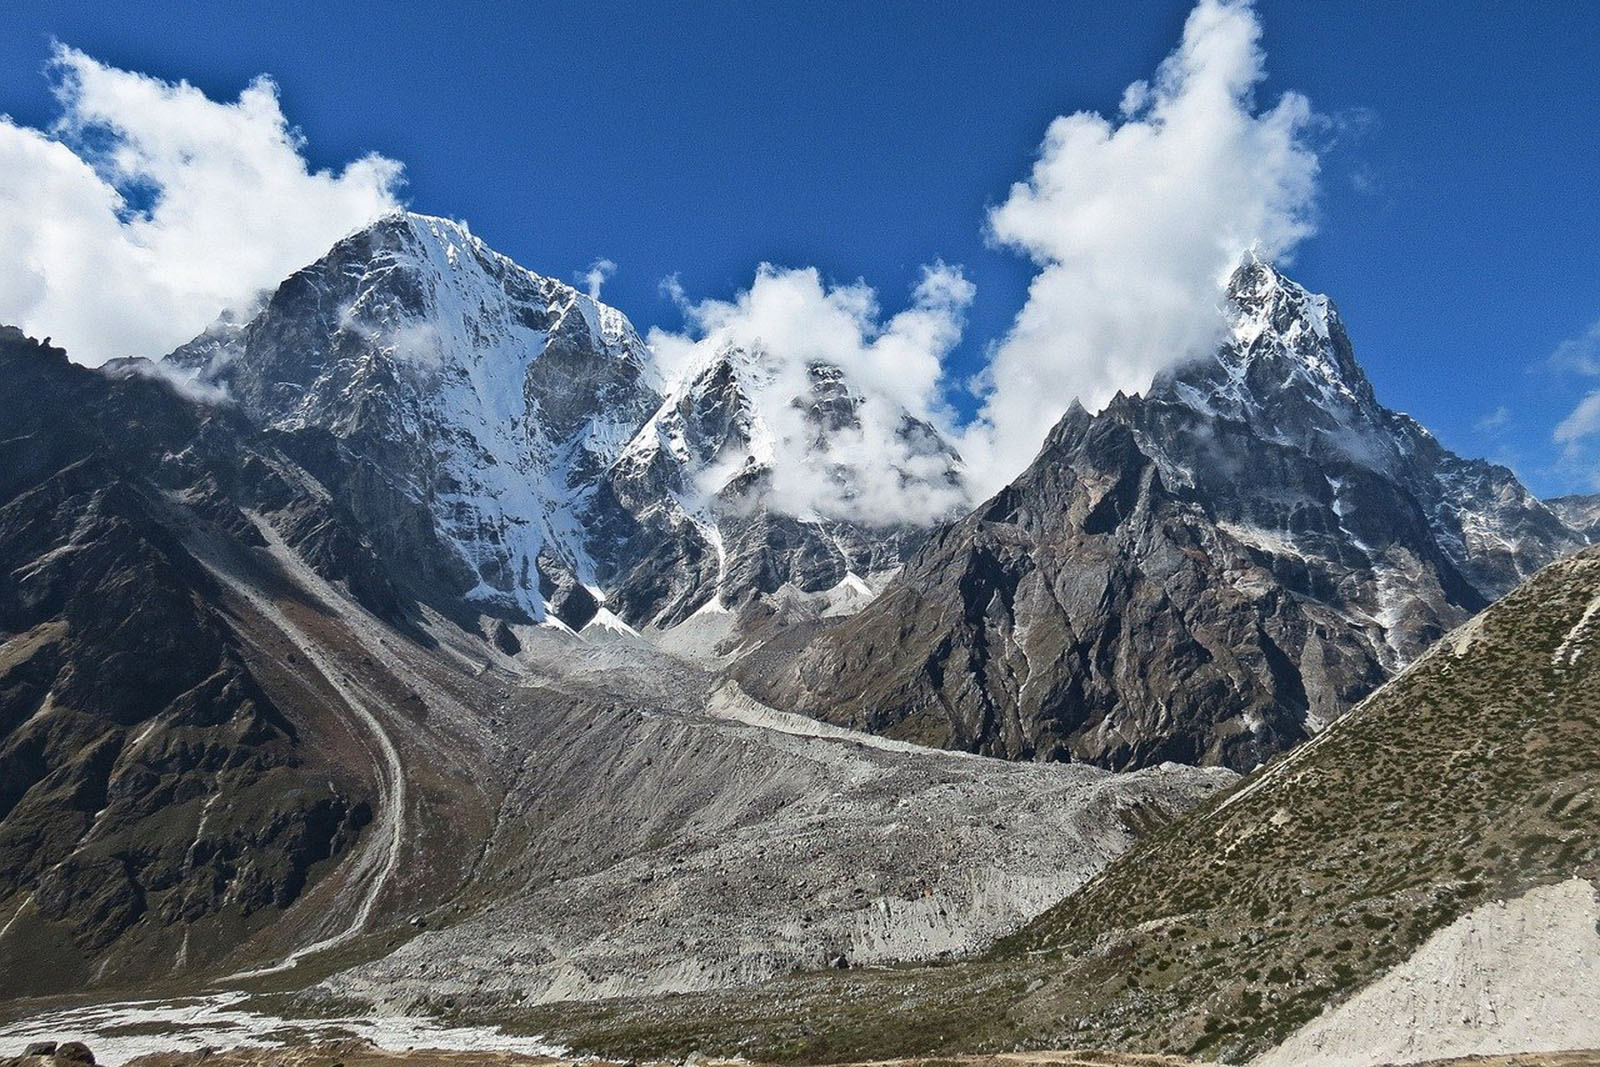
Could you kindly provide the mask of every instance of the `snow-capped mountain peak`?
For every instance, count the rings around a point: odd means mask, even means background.
[[[340,241],[326,256],[287,279],[246,326],[211,330],[168,357],[229,391],[248,413],[276,430],[303,436],[330,435],[368,473],[350,490],[361,508],[386,512],[397,555],[440,560],[429,581],[437,598],[493,614],[581,626],[605,605],[630,624],[670,625],[717,597],[733,602],[775,592],[787,582],[802,590],[832,587],[850,574],[882,574],[914,539],[900,523],[879,523],[870,535],[852,524],[850,463],[862,402],[835,367],[813,366],[785,381],[778,370],[796,365],[751,348],[725,347],[664,384],[651,353],[625,316],[562,282],[530,272],[488,247],[459,222],[397,212]],[[810,514],[774,497],[785,489],[772,478],[778,448],[804,450],[844,504],[836,512]],[[919,466],[907,476],[953,481],[957,458],[936,432],[904,414],[874,412],[914,428]]]
[[[432,513],[436,534],[468,572],[466,601],[542,619],[552,607],[552,586],[595,585],[597,571],[575,511],[589,481],[610,465],[657,401],[647,349],[625,317],[564,283],[530,272],[490,249],[459,222],[402,212],[389,215],[339,242],[325,257],[283,282],[257,318],[224,347],[201,353],[186,345],[170,358],[192,365],[199,356],[249,411],[282,431],[326,430],[371,461],[395,493]]]
[[[1183,365],[1158,379],[1141,411],[1140,437],[1172,486],[1240,508],[1236,531],[1297,561],[1328,559],[1337,568],[1358,557],[1376,574],[1369,612],[1390,635],[1421,600],[1412,591],[1417,573],[1434,568],[1451,609],[1438,612],[1441,621],[1503,593],[1549,560],[1582,542],[1505,467],[1454,455],[1413,418],[1383,406],[1357,360],[1336,306],[1252,255],[1235,270],[1226,289],[1227,331],[1214,356]],[[1427,642],[1391,637],[1383,652],[1402,662]],[[1431,622],[1417,631],[1432,635],[1440,623]],[[1253,454],[1249,465],[1236,466],[1246,450]]]
[[[1373,388],[1355,358],[1337,310],[1327,297],[1309,291],[1250,253],[1233,273],[1226,288],[1224,312],[1227,330],[1214,356],[1175,369],[1157,382],[1174,389],[1199,410],[1247,420],[1274,434],[1312,429],[1331,433],[1353,423],[1371,422],[1377,410]]]
[[[1331,341],[1331,322],[1338,317],[1327,296],[1312,293],[1279,272],[1275,267],[1252,256],[1239,266],[1232,276],[1227,289],[1227,299],[1230,306],[1231,346],[1237,354],[1247,357],[1253,352],[1256,342],[1267,336],[1297,350]]]

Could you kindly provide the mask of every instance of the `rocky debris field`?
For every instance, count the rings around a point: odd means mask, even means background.
[[[424,931],[389,955],[326,980],[323,992],[405,1010],[494,1002],[509,1006],[613,996],[649,996],[748,984],[797,970],[836,969],[958,957],[979,950],[1067,895],[1129,846],[1139,831],[1163,824],[1233,780],[1230,771],[1167,766],[1122,776],[1079,765],[1021,765],[892,742],[766,709],[729,682],[705,691],[711,680],[619,636],[611,646],[563,641],[533,634],[526,653],[532,672],[560,671],[561,678],[518,688],[498,713],[512,748],[523,754],[470,888],[446,911],[423,917]],[[611,656],[645,664],[643,673],[608,670]],[[651,702],[632,687],[640,676],[651,678]]]
[[[1311,1021],[1279,1047],[1253,1063],[1253,1067],[1362,1067],[1462,1052],[1512,1052],[1548,1041],[1552,1034],[1573,1045],[1600,1045],[1600,908],[1593,884],[1581,878],[1538,888],[1515,899],[1483,905],[1435,933],[1414,955],[1345,1003]]]

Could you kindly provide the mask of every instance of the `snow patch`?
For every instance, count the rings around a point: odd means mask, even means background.
[[[400,1051],[422,1048],[460,1051],[493,1050],[553,1057],[565,1055],[565,1050],[540,1038],[506,1033],[497,1028],[446,1026],[432,1019],[407,1016],[288,1018],[250,1010],[246,994],[234,992],[203,997],[117,1002],[45,1013],[0,1027],[0,1043],[20,1045],[33,1040],[81,1040],[91,1047],[99,1063],[114,1067],[140,1056],[172,1051],[195,1052],[207,1047],[273,1048],[309,1042],[364,1039],[385,1050]]]
[[[1596,615],[1600,613],[1600,596],[1596,596],[1589,604],[1580,618],[1568,632],[1552,656],[1552,665],[1558,667],[1568,667],[1576,664],[1585,649],[1584,644],[1592,629]]]
[[[592,629],[609,631],[639,637],[638,631],[608,609],[601,607],[583,629],[585,633]]]

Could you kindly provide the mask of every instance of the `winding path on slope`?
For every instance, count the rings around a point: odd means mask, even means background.
[[[214,561],[206,560],[207,570],[282,632],[355,714],[370,737],[370,746],[378,764],[378,821],[352,871],[351,882],[367,884],[365,895],[352,918],[342,929],[294,951],[276,964],[227,975],[225,981],[242,980],[281,972],[295,966],[303,958],[341,945],[362,934],[398,865],[404,841],[404,814],[407,801],[404,769],[397,750],[381,720],[359,693],[343,682],[343,672],[317,646],[311,638],[274,603]]]

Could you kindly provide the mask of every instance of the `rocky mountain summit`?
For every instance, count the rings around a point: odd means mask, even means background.
[[[751,380],[762,364],[741,351],[721,352],[676,383],[663,381],[624,315],[562,283],[525,270],[487,247],[459,224],[402,212],[344,239],[323,258],[286,280],[248,323],[220,323],[166,360],[229,394],[248,415],[273,431],[325,435],[327,455],[316,467],[378,536],[377,548],[422,600],[524,623],[555,619],[575,629],[606,616],[634,626],[668,627],[703,609],[731,610],[788,585],[813,594],[892,571],[917,538],[914,527],[891,521],[872,525],[837,515],[796,515],[768,506],[772,449],[799,447],[826,454],[829,439],[855,425],[859,400],[839,368],[817,363],[793,397],[799,431],[786,433],[752,401]],[[902,431],[932,463],[906,475],[948,485],[960,460],[932,428],[908,417]],[[854,492],[850,467],[836,464],[827,470],[845,501]]]
[[[863,514],[857,500],[866,489],[859,468],[864,413],[862,400],[837,366],[813,361],[784,411],[764,411],[758,398],[771,395],[760,380],[770,374],[763,352],[725,346],[683,373],[605,475],[605,490],[639,526],[618,569],[625,572],[616,596],[624,616],[670,627],[703,608],[738,607],[752,592],[773,593],[787,583],[806,593],[847,587],[873,588],[895,572],[926,531],[921,523]],[[962,501],[958,455],[932,426],[901,411],[891,433],[913,462],[898,477],[954,508]],[[826,513],[767,504],[774,493],[772,457],[780,450],[797,450],[828,487],[834,507]]]
[[[1228,287],[1229,331],[1215,356],[1166,372],[1144,396],[1119,396],[1095,416],[1076,406],[1054,427],[1037,459],[1017,480],[963,520],[936,533],[871,607],[823,632],[782,673],[747,672],[746,683],[772,700],[834,721],[895,736],[1011,758],[1083,760],[1121,769],[1174,760],[1246,768],[1313,735],[1459,623],[1542,566],[1587,542],[1503,467],[1455,456],[1410,418],[1379,405],[1332,302],[1299,287],[1269,265],[1251,260],[1239,267]]]
[[[1600,540],[1600,494],[1578,494],[1545,499],[1546,505],[1569,527],[1582,533],[1592,542]]]

